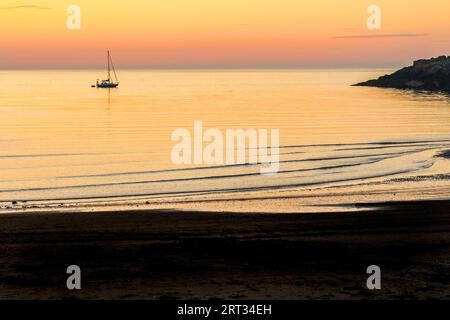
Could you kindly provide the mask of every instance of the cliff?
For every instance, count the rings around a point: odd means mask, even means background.
[[[371,80],[353,85],[356,86],[364,86],[388,88],[406,89],[410,89],[431,91],[450,92],[450,56],[440,56],[440,57],[427,60],[421,60],[415,61],[413,65],[399,70],[392,74],[383,76],[375,80]]]

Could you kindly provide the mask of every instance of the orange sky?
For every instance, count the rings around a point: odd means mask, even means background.
[[[369,0],[313,0],[154,0],[150,1],[136,0],[123,1],[115,0],[16,0],[0,0],[0,68],[37,68],[98,67],[104,64],[105,49],[111,49],[117,65],[121,67],[240,67],[273,66],[388,66],[408,64],[414,59],[446,54],[450,55],[450,0]],[[382,30],[371,31],[366,28],[366,8],[372,4],[380,5],[382,12]],[[71,30],[66,29],[67,7],[72,4],[80,5],[82,16],[81,30]]]

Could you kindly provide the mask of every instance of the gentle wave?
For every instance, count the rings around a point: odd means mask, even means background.
[[[283,159],[279,160],[280,168],[278,174],[267,177],[259,173],[259,166],[268,163],[226,165],[214,166],[121,172],[113,172],[101,174],[67,175],[37,179],[20,180],[21,184],[39,181],[43,181],[47,186],[39,187],[7,188],[1,187],[0,192],[0,199],[5,200],[13,195],[18,199],[34,200],[39,199],[49,200],[92,199],[144,196],[159,196],[201,194],[229,193],[268,190],[276,190],[284,188],[304,187],[361,181],[377,178],[382,178],[419,171],[432,166],[434,158],[413,158],[421,154],[442,148],[442,139],[424,142],[394,142],[396,146],[404,149],[391,152],[387,152],[345,155],[339,155],[345,150],[355,152],[373,151],[371,145],[387,144],[384,142],[357,144],[366,147],[357,149],[337,148],[337,145],[320,150],[319,153],[329,153],[324,156],[311,156],[309,152],[279,154],[283,158],[294,156],[307,156],[303,158]],[[103,182],[99,180],[133,176],[139,177],[149,175],[161,175],[161,179],[149,180],[132,180]],[[126,193],[128,187],[148,188],[144,186],[157,184],[163,187],[161,192],[140,192]],[[56,185],[48,186],[50,180],[77,180],[91,183],[84,183],[68,185]],[[202,172],[215,171],[222,170],[224,174],[197,176]],[[319,166],[305,167],[288,167],[303,163],[319,163]],[[239,187],[226,188],[227,180],[239,182]],[[397,167],[393,167],[385,161],[393,161],[397,159],[403,159]],[[0,180],[0,185],[6,183],[17,183],[17,180]],[[164,174],[181,174],[181,177],[168,177],[164,178]],[[312,174],[299,176],[295,174],[304,172]],[[65,195],[55,196],[62,191],[69,192]],[[339,144],[341,148],[353,144]],[[195,175],[189,177],[184,175],[189,172]],[[269,179],[279,183],[266,183]],[[246,170],[243,172],[232,172],[235,170]],[[189,183],[184,185],[178,183]]]

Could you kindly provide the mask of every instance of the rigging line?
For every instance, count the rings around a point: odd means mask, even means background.
[[[114,74],[116,82],[118,82],[118,80],[115,69],[113,62],[111,57],[110,57],[112,69],[113,69]]]

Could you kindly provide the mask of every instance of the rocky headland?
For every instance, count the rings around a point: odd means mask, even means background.
[[[445,92],[450,93],[450,56],[441,56],[436,58],[419,60],[414,62],[413,66],[406,67],[397,71],[392,74],[383,76],[379,78],[356,84],[353,86],[363,86],[387,88],[406,89],[422,90],[436,92]]]

